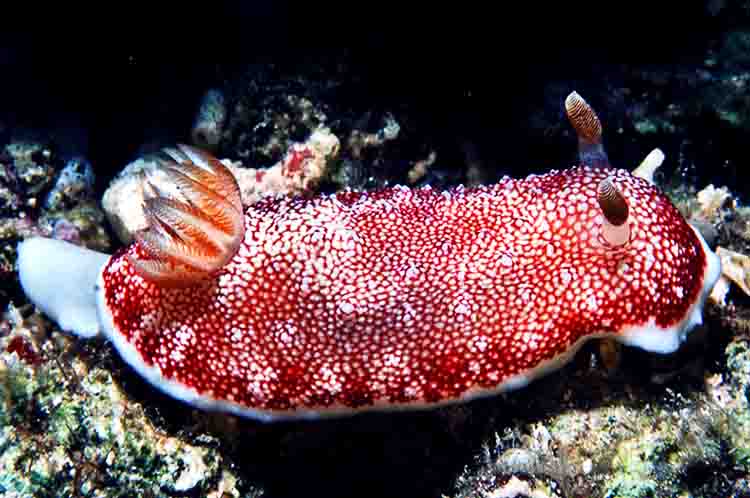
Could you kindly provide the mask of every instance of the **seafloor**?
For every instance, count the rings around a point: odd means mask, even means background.
[[[0,497],[123,497],[378,496],[441,497],[750,497],[750,259],[750,185],[744,148],[750,129],[750,30],[734,27],[679,64],[601,64],[596,76],[550,78],[527,90],[504,116],[478,124],[434,122],[434,112],[385,92],[368,100],[362,81],[368,74],[349,52],[313,61],[224,66],[191,104],[180,111],[182,135],[144,122],[151,135],[117,166],[97,164],[97,154],[60,146],[60,134],[19,124],[18,114],[3,117],[0,156],[0,299],[4,303],[0,325]],[[211,150],[244,172],[243,193],[330,191],[346,188],[365,189],[391,184],[446,186],[492,182],[504,174],[519,175],[567,165],[575,159],[575,136],[559,110],[562,97],[575,88],[601,113],[611,162],[632,169],[656,145],[668,156],[655,178],[689,220],[699,226],[712,247],[723,247],[733,276],[705,307],[706,324],[677,354],[662,356],[604,342],[588,343],[568,366],[522,390],[461,405],[420,412],[369,414],[334,420],[268,424],[202,412],[158,393],[133,372],[106,341],[78,341],[60,331],[23,297],[15,271],[15,243],[31,235],[50,236],[104,251],[113,251],[127,235],[127,194],[105,190],[148,164],[150,152],[178,137]],[[466,101],[466,93],[433,103],[449,116]],[[741,7],[714,1],[707,17]],[[298,168],[301,148],[312,151],[305,168]],[[300,170],[292,181],[278,172]],[[489,100],[487,87],[479,88],[480,97]]]

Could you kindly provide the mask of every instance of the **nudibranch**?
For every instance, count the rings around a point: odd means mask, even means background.
[[[19,278],[28,297],[63,329],[88,338],[103,332],[128,364],[159,389],[194,406],[264,420],[350,415],[364,411],[427,408],[518,388],[568,361],[586,339],[605,336],[653,352],[672,353],[702,319],[702,307],[721,270],[719,259],[661,191],[648,180],[611,166],[603,147],[601,122],[586,101],[573,91],[564,103],[579,140],[579,164],[518,180],[504,178],[495,185],[440,190],[396,186],[372,192],[340,192],[332,195],[269,197],[243,207],[235,179],[219,161],[201,150],[186,146],[169,149],[162,165],[176,187],[170,194],[152,185],[143,207],[149,226],[135,235],[135,242],[110,256],[54,240],[33,237],[19,244]]]

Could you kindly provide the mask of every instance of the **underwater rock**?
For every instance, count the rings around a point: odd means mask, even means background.
[[[51,149],[39,143],[30,141],[13,141],[0,152],[0,216],[11,216],[28,209],[34,209],[40,205],[39,197],[49,186],[54,180],[57,160]]]
[[[54,185],[47,195],[45,201],[44,205],[46,209],[54,210],[67,209],[79,203],[84,199],[92,198],[93,193],[95,178],[92,166],[89,161],[82,157],[75,157],[68,161],[58,175]]]
[[[176,436],[167,434],[155,426],[138,403],[132,401],[115,380],[111,371],[104,365],[91,363],[87,357],[74,351],[75,345],[64,335],[47,327],[37,314],[28,315],[28,311],[4,315],[0,320],[6,332],[0,336],[0,448],[0,495],[5,496],[125,496],[120,493],[126,489],[129,496],[240,496],[237,486],[240,482],[210,437],[202,436],[200,442],[190,443]],[[13,345],[23,341],[33,352],[36,361],[29,361],[29,353]]]
[[[700,206],[700,211],[699,216],[705,219],[714,219],[719,213],[721,209],[736,207],[736,202],[727,187],[723,187],[717,188],[712,185],[710,185],[698,192],[697,199]]]
[[[720,257],[722,264],[722,272],[723,276],[729,279],[735,284],[748,296],[750,296],[750,257],[746,255],[721,247],[717,247],[716,254]]]
[[[94,249],[106,250],[110,248],[109,236],[103,224],[104,215],[93,196],[94,180],[93,168],[85,158],[78,156],[66,160],[56,152],[54,147],[41,140],[23,139],[12,139],[0,152],[0,277],[0,303],[6,294],[13,294],[13,287],[16,281],[14,271],[16,257],[15,242],[32,235],[56,238]]]
[[[314,191],[322,180],[329,174],[332,163],[339,153],[339,139],[327,128],[315,129],[305,142],[292,144],[284,157],[272,167],[264,169],[248,168],[239,163],[225,159],[220,162],[228,167],[235,177],[239,186],[243,204],[248,206],[266,195],[281,194],[293,194]],[[122,243],[131,243],[133,232],[147,226],[142,207],[144,192],[144,183],[147,179],[161,189],[178,195],[170,181],[166,179],[157,162],[148,158],[140,158],[125,167],[112,182],[104,194],[102,201],[103,209]]]
[[[214,151],[221,141],[227,116],[226,102],[223,93],[217,89],[210,89],[206,93],[201,101],[191,133],[191,137],[194,145]]]

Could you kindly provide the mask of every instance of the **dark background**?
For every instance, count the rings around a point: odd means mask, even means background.
[[[525,170],[530,144],[516,131],[549,80],[564,80],[592,85],[605,79],[611,65],[673,64],[700,53],[726,30],[747,20],[743,5],[715,2],[545,2],[418,4],[252,2],[228,1],[192,5],[152,4],[116,4],[103,11],[73,4],[55,8],[40,4],[38,12],[6,15],[7,26],[32,28],[25,32],[0,34],[0,117],[6,128],[49,130],[64,147],[89,156],[102,185],[137,154],[138,147],[156,135],[185,139],[204,89],[238,75],[248,64],[271,63],[293,69],[302,63],[315,64],[315,60],[342,60],[356,77],[356,97],[369,105],[402,103],[429,133],[447,136],[461,135],[498,144],[505,149],[499,156]]]

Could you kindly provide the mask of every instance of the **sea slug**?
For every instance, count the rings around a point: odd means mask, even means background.
[[[342,192],[331,195],[270,197],[244,207],[232,174],[208,153],[185,145],[169,151],[163,166],[182,195],[169,195],[154,188],[143,207],[150,226],[137,234],[133,243],[110,256],[51,239],[31,238],[19,244],[19,276],[28,298],[66,330],[87,338],[103,332],[130,366],[159,389],[194,406],[265,420],[349,415],[368,410],[427,408],[517,388],[566,362],[589,337],[608,337],[661,354],[675,351],[690,330],[702,321],[702,307],[721,270],[719,259],[658,188],[647,180],[610,165],[602,144],[600,121],[586,101],[574,92],[565,100],[566,111],[578,135],[580,164],[519,180],[505,178],[493,185],[440,191],[397,186],[373,192]]]

